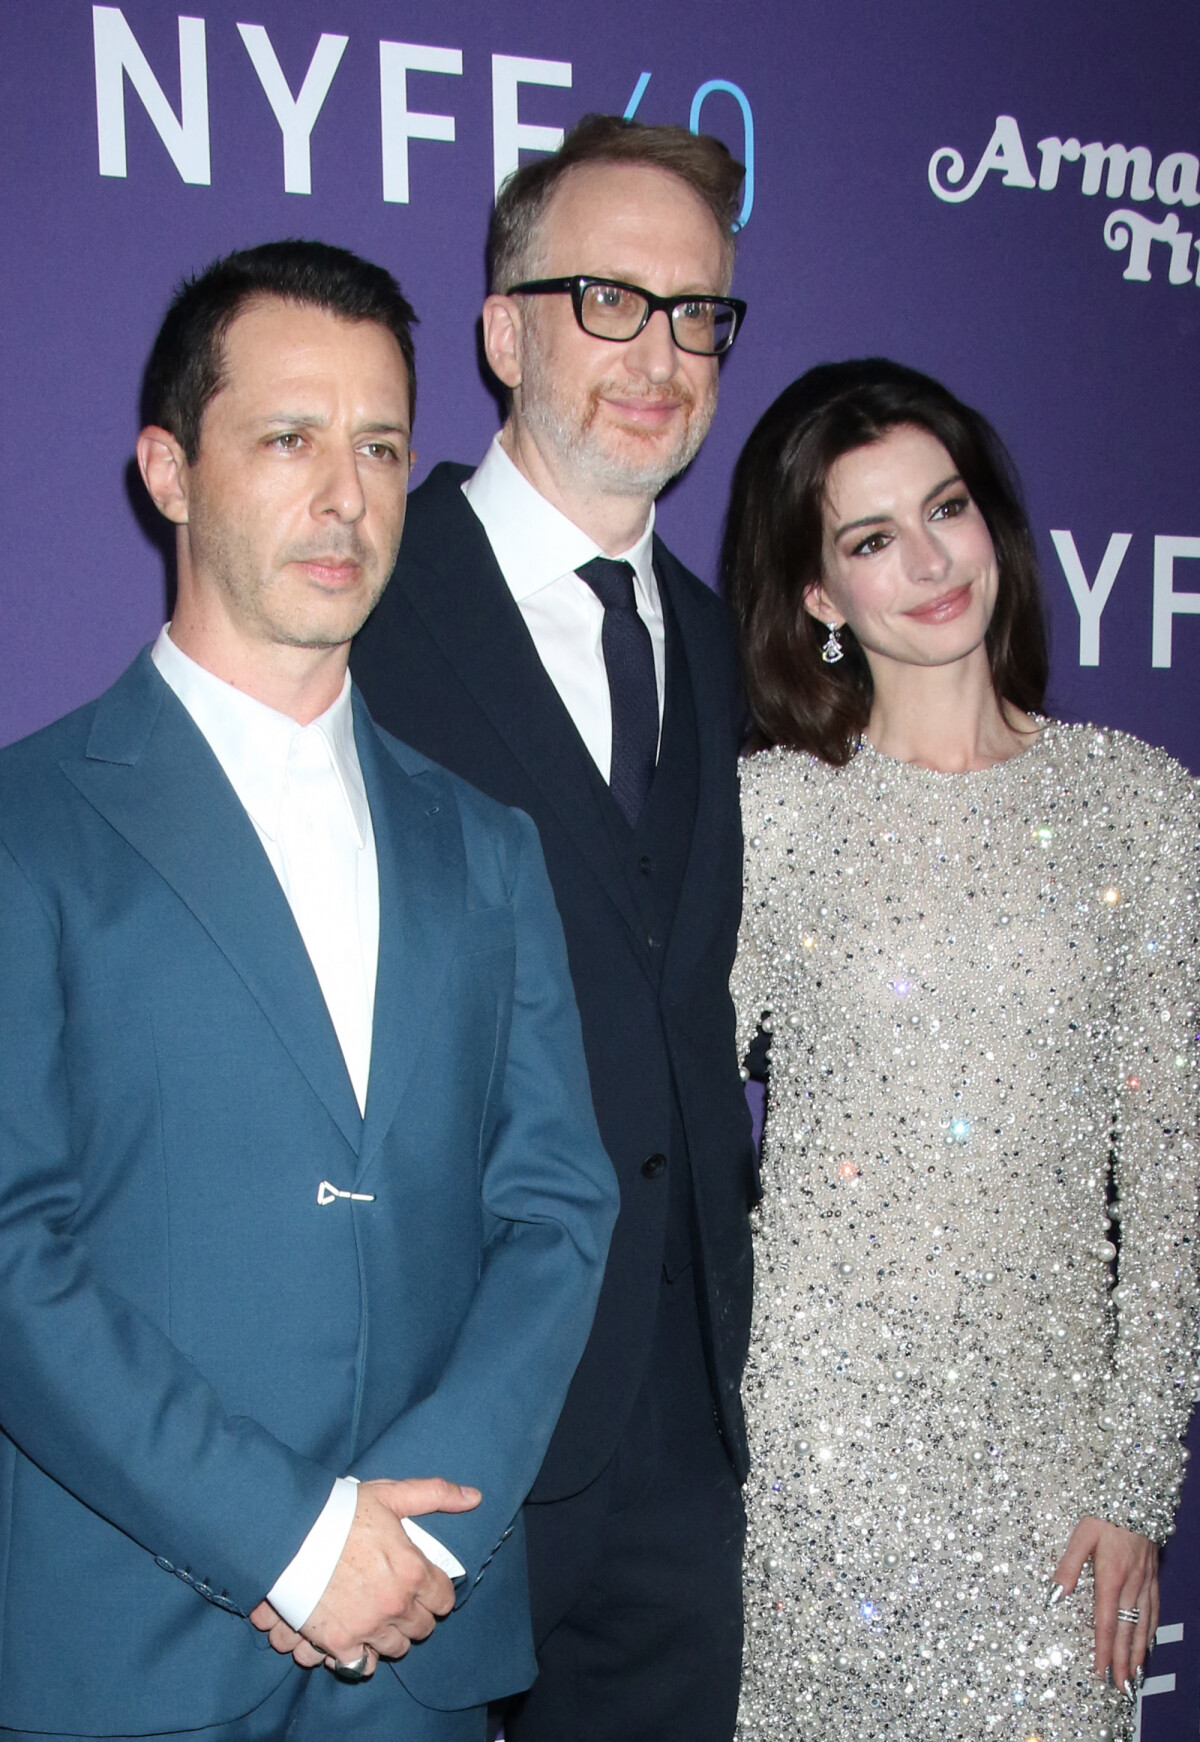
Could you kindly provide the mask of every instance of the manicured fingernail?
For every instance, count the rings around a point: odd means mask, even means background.
[[[1115,1682],[1111,1664],[1106,1667],[1104,1679],[1106,1686],[1111,1689],[1115,1689]]]
[[[1128,1677],[1122,1683],[1123,1691],[1127,1699],[1133,1700],[1135,1696],[1135,1690],[1133,1684]]]
[[[1055,1583],[1051,1587],[1047,1597],[1046,1607],[1052,1609],[1061,1600],[1064,1595],[1064,1586],[1060,1583]]]
[[[1143,1665],[1139,1665],[1135,1672],[1134,1679],[1135,1689],[1140,1692],[1145,1679],[1145,1671]]]

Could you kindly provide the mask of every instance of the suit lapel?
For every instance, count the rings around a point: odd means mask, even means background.
[[[176,893],[227,959],[354,1151],[360,1146],[361,1119],[328,1011],[286,899],[251,822],[198,728],[162,679],[145,651],[114,687],[99,700],[85,759],[63,763],[63,772],[87,800]]]
[[[642,951],[642,926],[604,814],[588,751],[546,671],[497,564],[485,532],[462,495],[454,469],[440,466],[422,488],[440,497],[429,520],[437,539],[418,538],[405,543],[404,560],[392,585],[400,585],[432,638],[576,843],[586,866],[627,922]]]
[[[374,1160],[431,1037],[437,1034],[442,990],[465,900],[465,867],[457,818],[452,807],[434,794],[433,783],[412,778],[400,766],[375,727],[360,696],[355,692],[355,736],[371,813],[378,862],[380,931],[369,1085],[359,1165],[359,1178]]]

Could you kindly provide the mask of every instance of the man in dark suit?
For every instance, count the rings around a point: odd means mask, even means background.
[[[500,193],[491,234],[492,291],[482,313],[487,360],[510,397],[509,417],[478,471],[441,464],[414,494],[398,573],[351,659],[376,716],[488,793],[527,811],[537,822],[567,940],[599,1126],[620,1181],[621,1207],[594,1327],[525,1515],[539,1678],[504,1717],[509,1742],[729,1742],[740,1672],[743,1427],[738,1390],[747,1341],[751,1271],[747,1210],[754,1191],[750,1137],[727,987],[740,909],[740,838],[735,767],[741,712],[731,636],[722,602],[673,558],[653,533],[654,496],[699,448],[715,406],[719,353],[731,343],[744,307],[729,297],[740,168],[714,139],[592,116],[571,132],[559,153],[518,170]]]
[[[194,1734],[213,1742],[482,1742],[488,1701],[534,1674],[519,1509],[537,1469],[590,1324],[617,1194],[595,1127],[563,940],[533,826],[376,729],[346,675],[348,645],[389,577],[404,517],[413,387],[409,309],[390,275],[336,248],[284,242],[226,258],[180,292],[158,337],[147,380],[154,410],[137,448],[149,494],[177,529],[178,602],[172,623],[100,700],[0,754],[0,1733],[17,1738]]]

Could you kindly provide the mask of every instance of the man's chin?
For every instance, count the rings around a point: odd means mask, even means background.
[[[675,415],[666,420],[648,424],[622,416],[619,408],[605,400],[600,416],[592,421],[589,435],[593,455],[614,480],[624,477],[631,488],[650,489],[654,495],[686,468],[700,448],[712,419],[700,417],[694,405],[673,407]]]
[[[656,495],[687,466],[693,456],[692,444],[682,445],[676,440],[668,446],[646,438],[642,432],[636,432],[633,439],[594,445],[591,457],[591,467],[596,482],[603,485],[613,494]]]
[[[359,632],[378,602],[382,589],[367,598],[360,598],[351,605],[349,601],[340,601],[341,609],[317,615],[309,615],[276,625],[273,639],[280,645],[317,652],[334,650],[347,645]]]

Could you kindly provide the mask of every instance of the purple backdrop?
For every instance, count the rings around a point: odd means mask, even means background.
[[[174,281],[222,251],[279,235],[304,233],[347,245],[392,267],[420,312],[419,478],[436,458],[478,458],[495,428],[496,410],[475,361],[485,224],[497,172],[591,107],[704,126],[755,166],[735,288],[751,303],[746,330],[725,369],[718,425],[698,461],[661,504],[660,528],[685,561],[711,577],[731,460],[759,413],[786,381],[817,360],[881,351],[931,371],[993,417],[1023,470],[1053,613],[1054,711],[1134,729],[1199,769],[1200,513],[1195,487],[1196,344],[1200,331],[1200,130],[1197,125],[1200,11],[1157,0],[1132,8],[1092,0],[910,0],[830,8],[807,0],[622,0],[568,14],[543,0],[238,0],[196,0],[186,18],[162,0],[95,8],[85,0],[8,4],[0,16],[0,166],[6,219],[0,297],[7,358],[0,464],[5,496],[0,743],[42,724],[105,687],[161,624],[162,559],[130,474],[141,365]],[[1165,1624],[1143,1727],[1150,1742],[1195,1735],[1200,1699],[1199,1488],[1191,1489],[1166,1568]]]

